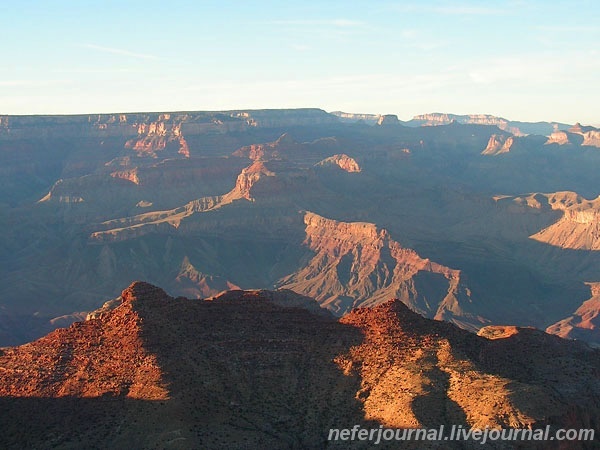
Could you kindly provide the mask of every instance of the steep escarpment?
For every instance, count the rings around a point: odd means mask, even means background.
[[[530,236],[532,239],[565,249],[589,250],[600,251],[600,197],[593,200],[588,200],[573,192],[566,191],[549,194],[536,194],[528,197],[518,198],[514,201],[525,203],[532,208],[558,211],[562,213],[562,217],[558,221]]]
[[[351,113],[339,111],[333,111],[329,114],[339,117],[342,122],[347,122],[351,123],[362,122],[372,125],[377,123],[381,116],[380,114]]]
[[[587,146],[600,147],[600,129],[596,128],[592,126],[583,126],[579,123],[576,123],[573,127],[569,128],[568,133],[578,134],[583,136],[583,141],[580,145]]]
[[[548,136],[559,129],[562,130],[568,129],[570,125],[562,123],[552,122],[539,122],[533,123],[527,122],[511,121],[504,118],[486,114],[479,114],[461,115],[441,113],[430,113],[414,116],[411,121],[407,122],[407,125],[429,126],[442,125],[447,125],[453,121],[463,124],[473,124],[495,126],[516,136],[535,134]]]
[[[134,139],[128,140],[125,144],[125,148],[131,149],[139,156],[157,157],[157,152],[172,153],[176,153],[189,158],[190,154],[188,145],[181,131],[182,121],[166,122],[170,119],[170,115],[164,114],[161,121],[146,123],[142,123],[138,125],[138,137]]]
[[[277,127],[314,125],[338,123],[338,118],[316,108],[301,108],[282,110],[256,110],[208,111],[102,114],[51,116],[38,115],[32,116],[0,116],[0,140],[13,140],[25,138],[80,137],[124,137],[134,139],[130,144],[134,147],[139,142],[139,150],[143,150],[152,140],[144,142],[144,138],[150,137],[191,135],[207,133],[220,133],[244,131],[252,127]],[[155,139],[153,145],[160,145],[160,139]]]
[[[294,192],[302,197],[305,191],[314,190],[318,185],[318,181],[314,173],[310,168],[284,163],[280,161],[263,161],[257,160],[241,171],[237,177],[234,187],[227,194],[199,198],[179,207],[167,210],[157,210],[120,218],[108,220],[95,225],[95,229],[90,235],[90,239],[96,242],[119,241],[135,238],[151,233],[173,233],[181,228],[190,231],[185,225],[197,219],[199,214],[211,212],[236,202],[258,202],[267,206],[278,202],[289,203],[294,200]]]
[[[551,133],[546,143],[547,145],[551,144],[564,145],[582,145],[583,141],[583,137],[580,135],[575,133],[571,133],[567,131],[556,131]]]
[[[337,315],[342,315],[359,306],[372,306],[392,298],[399,298],[414,310],[428,317],[454,322],[466,328],[476,329],[486,321],[472,312],[473,300],[467,287],[462,283],[460,271],[451,269],[421,257],[413,250],[404,248],[390,236],[386,230],[377,228],[375,224],[355,222],[342,222],[326,218],[307,211],[304,217],[306,237],[304,243],[312,252],[312,256],[299,270],[280,281],[281,286],[314,298]]]
[[[580,339],[596,346],[600,346],[600,282],[591,282],[586,283],[590,289],[590,298],[585,301],[569,316],[564,319],[557,322],[546,329],[548,333],[555,334],[564,338],[575,339]]]
[[[87,320],[54,332],[34,342],[0,351],[0,444],[4,448],[47,448],[49,441],[55,448],[135,448],[324,448],[348,448],[349,441],[326,442],[330,428],[350,428],[356,424],[366,428],[389,427],[507,427],[596,428],[600,423],[600,353],[583,345],[534,330],[516,328],[507,337],[492,339],[476,336],[447,323],[428,320],[409,310],[400,300],[390,300],[372,308],[356,309],[338,322],[312,300],[289,291],[229,291],[204,300],[169,297],[161,288],[135,281],[111,305]],[[405,442],[407,448],[440,448],[439,442]],[[464,448],[462,443],[444,441],[444,448]],[[354,441],[351,448],[370,448],[371,443]],[[538,448],[561,448],[548,441]],[[495,448],[512,448],[499,442]]]
[[[515,140],[515,136],[509,136],[501,134],[493,134],[490,138],[486,147],[482,152],[482,155],[497,155],[510,152],[514,144]]]
[[[298,143],[289,133],[283,133],[277,140],[265,143],[253,144],[239,148],[233,154],[233,156],[247,158],[256,161],[279,160],[284,160],[310,162],[311,160],[318,159],[328,156],[340,150],[341,145],[335,137],[320,138],[310,142]]]
[[[355,159],[345,154],[338,154],[327,158],[319,162],[317,166],[323,167],[327,167],[336,166],[345,171],[351,173],[361,172],[362,169]]]

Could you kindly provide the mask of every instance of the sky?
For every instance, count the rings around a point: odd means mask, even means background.
[[[595,0],[419,1],[244,1],[120,0],[60,1],[0,0],[0,39],[2,43],[2,62],[0,66],[0,114],[63,114],[111,112],[209,110],[316,107],[324,110],[398,115],[402,121],[427,112],[466,114],[488,113],[513,120],[600,124],[600,2]]]

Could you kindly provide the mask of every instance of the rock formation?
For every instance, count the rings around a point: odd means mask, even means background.
[[[493,134],[490,138],[486,147],[482,152],[482,155],[497,155],[510,152],[511,149],[515,141],[515,136],[508,136],[500,134]]]
[[[554,131],[548,138],[546,144],[550,144],[567,145],[569,144],[580,145],[584,142],[581,136],[577,134],[564,131]]]
[[[555,334],[564,338],[576,339],[580,339],[592,344],[597,347],[600,347],[600,282],[590,282],[586,285],[589,285],[591,297],[587,300],[570,316],[550,326],[546,330],[548,333]]]
[[[454,322],[468,329],[478,329],[486,320],[473,314],[469,289],[462,284],[460,271],[451,269],[421,257],[413,250],[404,248],[383,229],[378,229],[374,224],[341,222],[323,217],[311,212],[306,212],[304,218],[306,229],[305,245],[315,254],[302,268],[280,281],[280,286],[313,297],[322,305],[337,315],[342,315],[359,306],[373,306],[392,298],[399,298],[414,310],[428,317]]]
[[[532,239],[565,249],[592,250],[600,250],[600,197],[593,200],[588,200],[573,192],[558,192],[550,194],[537,194],[530,196],[526,199],[519,197],[516,201],[525,202],[531,207],[538,209],[544,209],[562,212],[562,217],[551,225],[530,236]]]
[[[533,123],[513,121],[487,114],[480,114],[462,115],[439,113],[430,113],[421,115],[414,116],[412,120],[406,123],[407,125],[428,126],[441,125],[445,125],[449,124],[453,121],[463,124],[473,124],[495,126],[516,136],[521,136],[530,134],[549,135],[559,129],[563,130],[569,128],[568,124],[552,122],[541,122]]]
[[[3,349],[0,353],[0,445],[4,448],[87,448],[259,448],[347,448],[348,442],[326,442],[329,428],[350,428],[356,424],[366,428],[389,427],[508,427],[595,428],[599,427],[600,354],[583,344],[548,335],[540,331],[517,328],[508,336],[491,340],[462,331],[451,324],[424,319],[395,299],[370,309],[355,310],[338,322],[309,299],[286,291],[230,291],[202,301],[169,297],[161,288],[137,281],[121,293],[117,306],[23,346]],[[439,442],[407,442],[407,448],[440,448]],[[464,443],[444,442],[444,448],[461,448]],[[545,449],[563,448],[550,441],[541,443]]]
[[[356,173],[361,171],[360,167],[356,160],[345,154],[336,154],[321,161],[316,165],[323,167],[336,166],[345,171],[351,173]]]
[[[401,123],[400,122],[397,116],[397,115],[390,114],[386,114],[381,116],[380,116],[377,122],[377,125],[381,126],[398,125]]]

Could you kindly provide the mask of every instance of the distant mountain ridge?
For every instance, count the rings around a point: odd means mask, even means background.
[[[519,136],[532,134],[548,136],[555,131],[568,129],[572,125],[556,122],[532,122],[512,121],[504,118],[486,114],[479,114],[461,115],[441,113],[431,113],[414,116],[412,120],[405,123],[409,126],[421,126],[444,125],[454,122],[465,124],[474,124],[496,126],[502,130],[507,131],[514,135]]]
[[[557,122],[534,122],[514,121],[499,117],[487,114],[474,114],[462,115],[446,113],[426,113],[428,114],[415,115],[411,120],[405,121],[398,121],[398,123],[409,127],[422,126],[432,126],[447,125],[454,122],[462,124],[471,124],[495,126],[516,136],[521,136],[533,134],[547,136],[559,130],[565,131],[574,127],[569,124]],[[370,114],[348,113],[340,111],[335,111],[330,113],[338,117],[343,121],[352,123],[363,122],[372,125],[379,124],[384,114]],[[592,131],[593,127],[584,127],[579,130]]]

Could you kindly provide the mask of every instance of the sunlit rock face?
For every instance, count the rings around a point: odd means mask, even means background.
[[[497,155],[510,152],[515,142],[515,137],[498,134],[493,134],[490,138],[486,147],[482,152],[482,155]]]
[[[85,321],[55,331],[29,344],[0,349],[0,406],[0,443],[3,448],[46,448],[49,434],[55,447],[68,447],[167,448],[177,442],[178,448],[296,448],[319,448],[337,422],[368,427],[416,428],[460,425],[467,428],[598,428],[600,353],[581,343],[558,338],[534,329],[514,327],[486,328],[483,338],[448,323],[424,318],[395,298],[370,308],[357,308],[338,321],[312,299],[286,290],[229,290],[205,299],[172,298],[156,285],[137,281]],[[359,226],[357,232],[370,239],[376,236],[369,227]],[[420,441],[413,448],[439,448],[439,444]],[[347,442],[336,442],[333,448],[347,448]]]
[[[356,173],[361,172],[361,168],[355,159],[350,157],[345,154],[337,154],[325,159],[316,165],[323,167],[327,167],[336,166],[345,171],[351,173]]]

